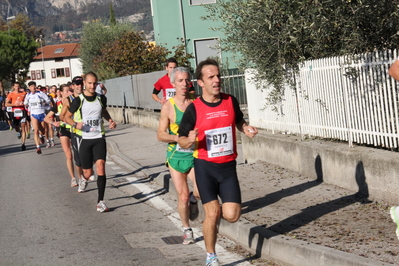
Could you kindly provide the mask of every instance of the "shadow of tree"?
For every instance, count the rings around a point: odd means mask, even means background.
[[[329,213],[333,212],[357,202],[364,204],[370,203],[373,201],[368,200],[369,193],[364,168],[363,162],[359,161],[356,166],[355,173],[355,179],[358,186],[358,192],[329,201],[311,206],[301,210],[301,212],[285,219],[275,224],[268,227],[266,224],[251,228],[248,240],[248,244],[252,243],[255,236],[258,235],[258,241],[255,248],[256,254],[260,257],[265,237],[267,239],[278,235],[285,234],[303,226]],[[321,159],[318,155],[315,160],[315,169],[318,179],[322,179],[322,168]],[[289,189],[293,189],[296,191],[295,187],[304,188],[304,184],[302,184]],[[321,183],[317,180],[309,183],[317,184]],[[281,198],[281,195],[277,195],[277,197]],[[266,228],[270,230],[263,230]],[[283,195],[288,195],[287,193]]]

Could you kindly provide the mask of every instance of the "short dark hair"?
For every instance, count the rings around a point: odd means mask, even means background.
[[[172,57],[170,59],[169,57],[166,61],[165,67],[166,66],[167,67],[169,63],[175,63],[178,67],[178,63],[176,59],[177,58]]]
[[[13,85],[17,85],[16,84],[20,85],[20,83],[18,82],[14,82]]]
[[[94,72],[91,71],[87,73],[84,75],[84,80],[86,80],[87,76],[91,76],[96,78],[97,82],[98,81],[98,77],[97,76]]]
[[[202,80],[203,75],[202,72],[203,67],[209,65],[213,65],[219,68],[219,65],[217,61],[213,59],[207,59],[205,60],[200,62],[197,67],[196,70],[195,75],[196,73],[196,79],[198,80]]]
[[[36,82],[35,81],[31,81],[28,83],[28,87],[32,86],[30,85],[35,85],[36,87]]]

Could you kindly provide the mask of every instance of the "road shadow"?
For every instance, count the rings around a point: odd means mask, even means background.
[[[284,189],[265,195],[264,197],[255,199],[242,203],[242,214],[244,214],[261,209],[266,206],[277,202],[283,198],[291,196],[297,194],[301,193],[306,190],[310,189],[321,184],[323,182],[323,178],[322,163],[319,154],[315,159],[315,166],[316,176],[317,176],[316,180],[310,181],[290,187],[291,188]]]
[[[362,204],[367,204],[373,202],[368,199],[369,193],[364,168],[363,162],[359,161],[356,166],[355,171],[355,179],[358,186],[358,190],[356,193],[338,198],[327,202],[321,203],[302,209],[300,213],[294,215],[268,227],[265,225],[258,226],[251,228],[248,243],[250,245],[256,235],[259,235],[258,241],[256,245],[256,255],[260,256],[265,238],[267,239],[277,235],[281,235],[295,230],[325,215],[343,208],[358,202]],[[322,168],[317,168],[314,170],[322,172]],[[269,232],[265,233],[264,228],[267,228]],[[321,159],[319,166],[321,167]]]

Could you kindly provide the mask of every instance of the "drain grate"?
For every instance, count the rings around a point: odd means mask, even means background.
[[[113,179],[114,182],[119,183],[124,183],[129,181],[125,178],[116,178],[118,179]]]
[[[165,237],[161,238],[165,243],[169,245],[178,244],[182,244],[183,240],[183,236],[168,236],[170,237]]]

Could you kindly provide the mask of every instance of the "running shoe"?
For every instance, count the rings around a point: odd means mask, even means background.
[[[9,130],[12,130],[13,128],[14,127],[10,126]]]
[[[21,133],[19,132],[17,132],[17,138],[20,139],[21,139]]]
[[[25,144],[22,144],[21,149],[22,151],[26,150],[26,148]]]
[[[30,132],[28,132],[27,135],[27,139],[30,139]]]
[[[390,210],[391,217],[393,221],[396,225],[397,226],[396,230],[396,234],[399,240],[399,206],[394,206],[396,207],[391,207]]]
[[[97,211],[102,212],[108,212],[109,210],[107,206],[105,205],[104,201],[100,201],[97,205]]]
[[[192,222],[193,221],[198,218],[199,214],[199,210],[197,202],[191,202],[190,200],[189,207],[189,218]],[[194,192],[190,192],[190,198],[193,193]]]
[[[184,241],[183,239],[183,244],[187,245],[188,244],[194,244],[195,242],[193,235],[193,233],[192,229],[188,229],[184,230],[184,236],[183,234]]]
[[[50,142],[48,140],[46,143],[46,148],[50,148],[51,146],[50,147]]]
[[[74,187],[78,186],[76,179],[77,178],[72,178],[71,181],[71,187]]]
[[[94,174],[90,176],[88,180],[93,181],[95,180],[95,175]]]
[[[37,154],[42,154],[41,148],[37,148],[37,151],[36,149]]]
[[[211,257],[211,258],[206,260],[206,266],[218,266],[220,265],[218,260],[217,256],[213,256],[215,257]]]
[[[39,136],[41,144],[44,144],[45,141],[44,136],[40,135]]]
[[[82,178],[80,178],[79,183],[78,193],[82,193],[87,191],[86,190],[88,184],[86,179]]]
[[[51,147],[53,147],[55,146],[54,140],[52,140],[50,141]]]

